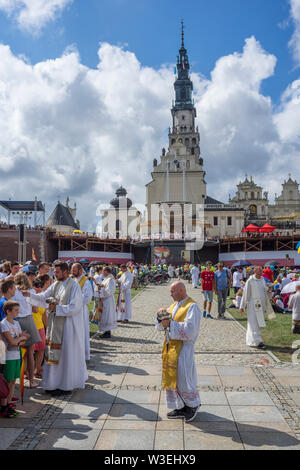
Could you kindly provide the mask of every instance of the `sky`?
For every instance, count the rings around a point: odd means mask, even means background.
[[[0,199],[33,200],[35,196],[45,204],[48,217],[59,200],[64,202],[69,195],[71,207],[76,201],[81,228],[94,232],[99,218],[98,206],[113,199],[116,188],[122,184],[135,204],[145,204],[145,184],[151,181],[152,160],[160,156],[162,147],[167,147],[167,129],[171,124],[171,104],[174,97],[174,67],[180,44],[181,19],[185,25],[185,42],[191,65],[194,95],[208,195],[224,202],[228,202],[228,195],[234,196],[237,184],[248,174],[268,192],[271,203],[289,173],[300,183],[298,166],[300,150],[300,0],[168,0],[0,0],[0,181]]]

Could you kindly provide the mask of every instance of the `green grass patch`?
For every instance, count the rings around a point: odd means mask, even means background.
[[[99,331],[98,327],[99,326],[90,322],[90,336],[92,336]],[[132,288],[131,290],[132,300],[140,291],[141,293],[142,288],[136,288],[138,289]],[[94,301],[91,301],[88,305],[89,312],[90,318],[91,316],[91,315],[94,310]],[[115,300],[117,303],[118,293],[118,292],[116,292],[114,296],[115,296]]]
[[[264,343],[273,354],[282,362],[292,362],[292,355],[295,350],[291,348],[294,341],[300,340],[300,335],[296,335],[291,332],[292,322],[292,314],[281,314],[275,313],[277,319],[269,320],[265,315],[266,323],[266,327],[261,329],[262,338]],[[246,313],[241,313],[237,308],[228,308],[232,303],[232,299],[234,296],[232,288],[231,293],[231,298],[228,298],[227,303],[227,311],[232,315],[234,319],[238,321],[247,329],[247,317]]]

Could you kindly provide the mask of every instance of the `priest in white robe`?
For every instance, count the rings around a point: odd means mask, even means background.
[[[74,280],[69,277],[68,263],[57,261],[54,266],[54,273],[57,280],[45,291],[39,294],[34,294],[27,292],[22,293],[29,298],[29,302],[33,305],[44,308],[48,308],[55,313],[56,317],[65,319],[63,326],[62,338],[59,350],[59,359],[56,361],[45,361],[43,368],[43,372],[42,387],[49,393],[54,396],[67,393],[77,388],[83,389],[88,376],[85,358],[84,325],[82,310],[83,306],[81,288]],[[68,303],[57,305],[53,303],[49,305],[46,300],[50,298],[62,298],[67,285],[70,293]],[[48,332],[49,322],[47,325],[47,334]]]
[[[111,330],[116,329],[118,325],[117,324],[117,317],[116,306],[114,296],[116,289],[116,282],[113,276],[109,267],[103,267],[103,280],[101,284],[101,288],[99,294],[100,301],[102,301],[102,309],[101,318],[99,324],[99,331],[105,332],[99,337],[104,338],[111,338]]]
[[[198,267],[197,266],[193,266],[192,270],[191,268],[191,272],[193,288],[197,288],[198,286],[199,276],[200,272]]]
[[[160,324],[156,319],[156,328],[159,330],[165,330],[165,340],[164,349],[170,351],[172,347],[172,340],[179,340],[182,342],[179,356],[168,358],[167,363],[175,368],[177,363],[177,377],[175,373],[175,385],[167,382],[170,379],[165,380],[163,372],[163,387],[166,391],[166,397],[167,407],[174,410],[166,415],[169,419],[184,418],[186,422],[190,422],[196,417],[197,411],[201,403],[199,392],[197,388],[197,374],[194,356],[194,346],[199,334],[201,313],[199,307],[192,299],[188,297],[185,286],[180,280],[171,285],[170,290],[171,296],[175,301],[168,310],[171,314],[173,320],[163,320]],[[179,322],[176,318],[179,313]]]
[[[245,310],[247,314],[247,321],[246,344],[251,347],[256,347],[263,350],[267,348],[263,343],[260,329],[266,326],[264,315],[266,311],[270,319],[274,318],[275,315],[268,297],[268,287],[262,276],[263,269],[259,266],[255,266],[254,273],[246,282],[240,307],[240,311],[242,314]]]
[[[93,295],[93,289],[91,284],[89,280],[85,275],[84,269],[80,263],[74,263],[71,269],[71,273],[74,279],[79,285],[81,289],[83,300],[83,314],[84,324],[85,346],[85,359],[90,361],[90,336],[89,315],[88,304],[92,301]]]
[[[126,265],[121,265],[120,268],[123,274],[121,276],[118,281],[119,285],[118,308],[118,320],[124,323],[128,323],[132,316],[132,308],[131,289],[133,281],[133,277],[132,273],[128,270]]]

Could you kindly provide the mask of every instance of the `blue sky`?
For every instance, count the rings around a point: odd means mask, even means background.
[[[31,200],[36,196],[46,204],[47,216],[54,209],[59,194],[62,202],[69,196],[72,204],[77,201],[78,216],[84,228],[94,231],[98,218],[96,208],[112,199],[117,188],[122,184],[135,204],[145,204],[145,185],[151,181],[152,161],[160,158],[162,147],[168,147],[166,130],[171,123],[171,104],[174,97],[174,65],[180,44],[181,20],[185,22],[185,42],[193,72],[194,93],[208,195],[227,203],[229,193],[234,196],[237,185],[247,173],[269,193],[270,203],[281,190],[281,185],[289,173],[299,180],[300,132],[300,0],[131,0],[0,0],[0,176],[1,180],[0,199]]]
[[[98,62],[97,51],[100,42],[108,42],[114,45],[122,45],[135,53],[142,65],[157,68],[162,64],[175,62],[180,38],[180,20],[185,19],[185,41],[194,70],[208,77],[216,62],[220,57],[242,49],[245,38],[254,35],[265,50],[277,57],[276,74],[263,83],[263,92],[271,96],[276,104],[286,85],[298,76],[288,44],[292,34],[293,26],[289,18],[290,6],[288,0],[185,0],[92,0],[74,0],[55,20],[48,23],[38,35],[20,30],[14,22],[4,12],[0,13],[0,42],[10,45],[15,54],[24,54],[34,63],[59,57],[68,46],[75,45],[79,51],[82,63],[90,67],[96,67]]]

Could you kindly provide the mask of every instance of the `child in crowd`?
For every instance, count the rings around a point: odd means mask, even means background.
[[[243,289],[241,288],[236,292],[235,299],[233,299],[233,304],[228,307],[229,308],[238,308],[239,310],[243,294]]]
[[[5,319],[0,322],[2,336],[7,348],[6,355],[6,362],[3,367],[3,377],[7,380],[9,387],[9,394],[6,399],[1,400],[1,416],[9,418],[16,417],[18,413],[15,410],[15,405],[11,403],[15,387],[15,380],[20,377],[21,363],[20,346],[24,344],[29,337],[29,336],[26,332],[21,330],[20,324],[15,320],[19,314],[19,304],[15,301],[8,300],[4,304]]]
[[[290,297],[289,302],[289,308],[292,309],[292,333],[296,334],[300,334],[300,285],[296,285],[296,293]]]
[[[45,308],[37,307],[32,307],[32,314],[37,328],[42,340],[34,345],[35,357],[35,377],[42,378],[42,365],[44,357],[45,347],[46,343],[45,328],[47,324],[47,317]],[[46,290],[50,286],[52,281],[50,276],[47,274],[43,274],[45,275],[39,276],[33,280],[33,288],[36,294],[38,294]]]

